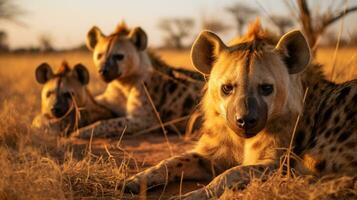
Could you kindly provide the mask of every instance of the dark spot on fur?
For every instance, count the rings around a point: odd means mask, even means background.
[[[357,115],[357,111],[348,110],[346,113],[347,113],[347,115],[346,119],[350,120],[351,119],[355,119],[353,118]]]
[[[350,137],[351,133],[347,131],[343,132],[342,132],[339,136],[337,140],[337,141],[341,143],[342,142],[346,140]]]
[[[185,110],[192,108],[194,104],[194,100],[191,96],[187,96],[185,100],[183,105]]]
[[[154,88],[154,92],[157,93],[159,92],[159,85],[156,85]]]
[[[356,144],[355,142],[347,142],[345,145],[346,147],[351,148],[355,148]]]
[[[332,166],[332,171],[336,173],[337,172],[339,171],[339,168],[337,164],[335,163],[333,163]]]
[[[326,162],[327,161],[323,160],[319,162],[315,165],[316,170],[320,172],[322,172],[326,167]]]
[[[158,106],[164,105],[166,101],[166,98],[167,92],[163,92],[162,91],[161,96]]]
[[[350,93],[351,87],[346,87],[342,89],[340,93],[337,97],[336,99],[336,103],[339,104],[342,102],[340,101],[345,101],[346,96]]]
[[[340,119],[339,115],[336,115],[334,118],[334,123],[338,123]]]
[[[321,144],[319,148],[321,149],[321,150],[325,148],[325,144]]]
[[[339,126],[335,127],[335,129],[333,131],[334,134],[338,134],[340,132],[341,128],[341,126]]]
[[[313,89],[314,91],[318,89],[319,85],[317,84],[316,83],[313,87]]]
[[[352,99],[352,100],[356,105],[357,103],[357,94],[355,94]]]
[[[325,112],[323,116],[322,122],[320,123],[326,123],[328,119],[330,119],[332,112],[332,107],[331,107],[329,108],[325,111]]]
[[[355,168],[357,168],[357,160],[355,160],[351,162],[351,166]]]
[[[183,166],[183,164],[182,163],[178,163],[176,166],[176,167],[180,167],[179,168]]]
[[[331,130],[327,130],[324,135],[326,139],[329,138],[332,133],[332,131]]]
[[[336,147],[331,147],[330,151],[333,152],[337,151],[336,150]]]
[[[354,156],[353,156],[349,154],[345,154],[344,156],[346,160],[346,161],[350,161],[354,159]]]
[[[305,118],[306,124],[306,125],[310,125],[311,123],[311,122],[310,118]]]
[[[314,136],[310,141],[309,146],[310,148],[314,148],[316,146],[317,142],[316,136]]]
[[[169,81],[168,84],[168,92],[171,94],[175,92],[178,86],[176,82],[172,81]]]
[[[338,150],[339,154],[340,153],[344,150],[343,149],[341,146]]]

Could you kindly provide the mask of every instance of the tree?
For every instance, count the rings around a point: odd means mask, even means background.
[[[183,40],[189,36],[191,32],[194,25],[194,23],[193,19],[189,18],[171,18],[169,19],[162,19],[159,23],[159,28],[164,32],[165,36],[165,46],[173,48],[182,49],[184,48]]]
[[[211,18],[212,19],[203,18],[202,23],[202,29],[204,29],[212,31],[216,33],[223,33],[229,30],[231,27],[225,24],[221,21],[217,19]]]
[[[40,35],[39,39],[39,43],[41,51],[46,52],[50,52],[54,50],[51,36],[47,34],[44,34]]]
[[[294,25],[294,23],[292,19],[287,16],[275,15],[274,15],[270,17],[270,18],[273,23],[279,30],[280,35],[283,35],[286,31],[286,30]]]
[[[237,26],[238,34],[241,35],[242,35],[244,26],[245,26],[252,16],[256,15],[258,12],[257,10],[248,6],[244,4],[238,3],[236,3],[226,8],[227,11],[232,14],[235,20]]]
[[[14,4],[14,0],[0,0],[0,20],[4,20],[9,21],[20,24],[24,24],[18,20],[18,16],[19,16],[25,13],[24,12],[18,5]]]
[[[310,45],[315,52],[318,39],[321,37],[328,27],[335,23],[347,15],[357,10],[357,6],[346,8],[343,4],[335,5],[336,1],[332,1],[332,2],[323,13],[315,12],[314,11],[314,15],[311,14],[312,12],[306,0],[296,0],[296,5],[294,5],[298,7],[298,14],[293,10],[295,10],[294,6],[289,1],[285,1],[288,6],[292,12],[296,17],[301,25],[303,31]]]
[[[10,50],[9,49],[7,41],[7,33],[5,31],[1,31],[0,29],[0,52],[6,51]]]

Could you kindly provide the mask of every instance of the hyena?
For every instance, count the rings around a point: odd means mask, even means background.
[[[93,59],[100,75],[104,81],[108,83],[107,87],[104,93],[95,98],[102,105],[108,108],[118,115],[116,119],[103,120],[82,129],[78,133],[74,133],[74,137],[89,138],[93,133],[93,137],[100,137],[119,136],[123,133],[127,135],[141,131],[155,128],[160,128],[160,124],[168,124],[182,131],[185,129],[186,122],[190,115],[194,112],[195,108],[201,97],[201,90],[204,84],[203,77],[199,73],[182,69],[175,69],[169,66],[152,53],[146,51],[147,47],[148,39],[146,34],[139,26],[131,30],[123,23],[118,26],[116,31],[108,36],[104,35],[98,27],[94,27],[88,32],[87,39],[87,45],[89,49],[93,51]],[[171,123],[175,120],[182,123]]]
[[[202,107],[204,113],[203,134],[195,148],[187,153],[164,160],[157,165],[135,175],[126,181],[126,190],[137,193],[140,189],[140,184],[145,183],[150,187],[181,179],[186,180],[212,180],[209,184],[202,188],[179,197],[181,199],[207,199],[220,196],[226,188],[244,188],[250,181],[252,177],[263,177],[280,168],[291,144],[295,157],[300,157],[290,165],[303,174],[307,173],[319,176],[327,174],[350,175],[356,175],[357,167],[357,157],[356,153],[357,131],[356,115],[357,109],[357,81],[353,80],[342,84],[336,84],[324,79],[318,67],[309,63],[311,58],[310,49],[303,34],[298,30],[287,33],[276,42],[260,26],[258,22],[253,24],[246,35],[231,42],[227,47],[215,33],[207,31],[202,32],[193,45],[191,52],[191,58],[196,69],[208,77],[207,89],[204,94]],[[298,127],[295,133],[294,128],[298,121]],[[305,104],[303,100],[306,95]]]
[[[35,74],[37,82],[43,85],[41,96],[41,113],[34,118],[33,127],[42,128],[47,128],[52,131],[66,135],[77,129],[90,124],[98,120],[115,117],[114,113],[97,103],[90,92],[87,88],[89,81],[89,73],[85,66],[81,64],[77,64],[71,69],[67,62],[63,62],[61,67],[54,73],[48,63],[43,63],[37,67]]]

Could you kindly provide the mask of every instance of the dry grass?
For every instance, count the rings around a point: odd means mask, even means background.
[[[57,137],[37,132],[30,128],[31,121],[40,108],[40,85],[35,82],[34,75],[34,70],[36,66],[45,61],[54,66],[58,66],[64,58],[72,65],[80,61],[90,69],[91,77],[90,89],[96,93],[102,92],[104,85],[99,79],[96,73],[89,53],[74,52],[59,54],[37,55],[0,55],[0,167],[1,171],[0,182],[0,199],[77,199],[81,197],[92,198],[121,198],[123,194],[119,184],[128,173],[126,160],[119,161],[108,155],[94,156],[89,149],[90,145],[84,145],[81,149]],[[337,190],[344,197],[356,191],[356,186],[351,186],[351,180],[346,179],[348,187],[341,187],[346,183],[319,182],[311,186],[307,178],[286,178],[275,175],[263,183],[256,178],[244,192],[226,192],[225,199],[322,199],[333,198]],[[357,60],[356,49],[342,49],[338,54],[335,80],[340,82],[357,77]],[[173,51],[160,51],[161,56],[171,64],[187,68],[192,68],[188,51],[177,52]],[[333,49],[321,49],[317,55],[318,61],[326,65],[325,70],[328,74],[331,70]]]

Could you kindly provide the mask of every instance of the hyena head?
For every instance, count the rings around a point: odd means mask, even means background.
[[[251,25],[247,34],[226,46],[218,36],[213,33],[208,31],[204,31],[199,35],[194,44],[191,51],[191,56],[193,64],[197,70],[209,77],[208,85],[203,104],[206,114],[220,117],[231,130],[242,137],[249,138],[254,136],[267,126],[270,120],[279,117],[288,112],[300,112],[302,108],[302,91],[301,84],[296,74],[302,71],[310,63],[310,49],[304,37],[300,31],[292,31],[283,36],[275,46],[276,42],[271,42],[271,37],[268,37],[268,33],[262,30],[258,21]]]
[[[80,107],[85,104],[87,91],[86,86],[89,82],[89,74],[85,66],[81,64],[75,65],[72,70],[65,61],[55,74],[48,63],[43,63],[37,67],[35,73],[37,82],[43,85],[41,96],[41,113],[51,118],[60,118],[64,116],[72,110],[76,106]]]
[[[108,36],[104,35],[98,27],[94,27],[88,32],[87,37],[87,46],[93,53],[93,59],[96,67],[102,78],[106,82],[111,82],[112,80],[124,78],[138,73],[141,69],[141,62],[140,53],[147,48],[147,36],[145,32],[139,27],[129,30],[123,22],[117,28],[117,30],[112,34]]]

